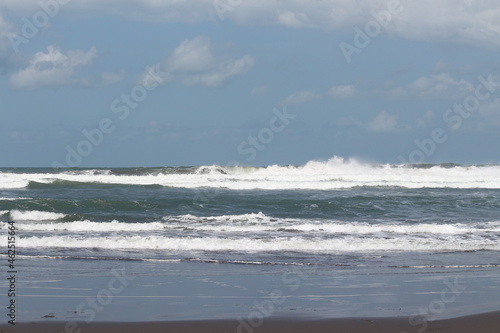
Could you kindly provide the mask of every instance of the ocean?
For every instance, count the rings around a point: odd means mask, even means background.
[[[16,229],[16,258],[55,267],[59,277],[65,274],[59,262],[124,262],[147,263],[149,269],[160,270],[164,263],[187,262],[230,268],[234,266],[269,267],[313,266],[322,271],[353,272],[367,276],[383,274],[429,274],[446,276],[455,272],[498,272],[500,244],[500,165],[419,164],[411,165],[369,164],[335,157],[326,161],[313,161],[301,166],[232,167],[216,166],[137,168],[86,168],[64,169],[36,168],[0,168],[0,228],[4,234],[2,247],[6,250],[8,222],[14,220]]]
[[[17,223],[20,253],[27,256],[117,259],[198,260],[219,262],[230,261],[257,264],[313,264],[326,261],[334,266],[337,256],[355,258],[354,263],[368,264],[361,259],[371,255],[399,254],[416,251],[437,255],[450,252],[479,253],[500,250],[500,166],[422,165],[371,165],[335,158],[325,162],[310,162],[303,166],[233,167],[209,166],[189,167],[73,169],[64,170],[15,168],[0,170],[0,226],[4,231],[11,220]]]

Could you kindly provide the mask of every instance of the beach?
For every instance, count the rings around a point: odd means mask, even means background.
[[[70,170],[30,169],[2,170],[3,188],[0,197],[0,224],[5,248],[15,246],[15,252],[1,254],[6,276],[0,283],[6,295],[1,301],[6,315],[1,329],[7,332],[80,332],[158,330],[194,332],[200,327],[209,332],[293,332],[298,331],[399,332],[498,332],[500,265],[498,260],[500,223],[497,218],[500,208],[500,191],[494,181],[500,173],[499,166],[467,167],[451,165],[412,166],[362,165],[335,160],[298,167],[269,166],[264,168],[212,167],[93,169]]]
[[[307,331],[376,332],[498,332],[500,317],[495,310],[498,306],[497,269],[483,269],[480,274],[475,270],[457,270],[442,274],[440,269],[424,273],[406,268],[394,268],[391,273],[368,269],[363,271],[338,268],[312,267],[291,267],[184,262],[152,263],[136,261],[118,262],[97,260],[85,263],[80,260],[56,259],[20,259],[19,266],[32,273],[18,280],[18,288],[16,325],[2,324],[3,332],[65,332],[67,324],[69,332],[131,332],[142,330],[152,331],[197,332],[202,328],[207,332],[303,332]]]
[[[136,0],[130,1],[0,0],[0,333],[130,333],[135,332],[246,333],[500,333],[500,154],[495,142],[500,142],[500,1],[473,0],[437,1],[389,0],[259,0]]]
[[[282,318],[267,319],[259,327],[248,329],[235,320],[187,321],[175,322],[156,322],[126,323],[122,322],[110,323],[95,323],[91,324],[75,323],[68,324],[59,322],[53,323],[27,323],[14,328],[3,327],[3,332],[24,332],[28,333],[49,332],[86,332],[105,333],[152,332],[205,332],[209,333],[230,332],[281,333],[319,332],[386,333],[417,332],[414,326],[409,325],[405,319],[399,318],[357,318],[335,319],[310,319]],[[497,333],[500,326],[500,312],[494,312],[471,316],[467,316],[450,319],[429,322],[425,329],[419,332],[451,333],[468,333],[472,332],[491,333]]]

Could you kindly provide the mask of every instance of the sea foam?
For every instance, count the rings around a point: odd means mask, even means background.
[[[162,173],[155,169],[148,173],[142,169],[134,174],[113,173],[112,170],[81,170],[56,173],[21,174],[15,173],[0,173],[0,188],[23,188],[34,182],[41,184],[54,184],[60,181],[79,183],[121,184],[130,185],[157,185],[181,188],[198,188],[203,187],[239,190],[257,189],[272,190],[292,190],[296,189],[317,190],[342,189],[357,187],[394,187],[419,188],[500,188],[500,165],[480,166],[438,165],[400,165],[363,163],[353,159],[335,157],[325,161],[311,161],[301,166],[283,166],[273,165],[262,168],[234,166],[227,167],[219,166],[204,166],[180,171],[174,168],[166,168]]]
[[[29,211],[13,210],[10,213],[11,218],[16,221],[37,221],[56,220],[64,218],[67,215],[60,213],[50,212],[34,210]]]

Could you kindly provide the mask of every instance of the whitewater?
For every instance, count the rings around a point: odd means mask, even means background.
[[[438,188],[500,188],[500,165],[476,165],[465,166],[453,164],[428,165],[408,165],[368,164],[359,162],[353,159],[347,160],[337,157],[324,161],[311,161],[302,166],[282,166],[274,165],[263,167],[226,166],[215,166],[123,169],[117,168],[59,170],[55,169],[44,169],[43,172],[24,173],[22,169],[5,169],[0,172],[0,189],[14,189],[46,184],[91,183],[133,185],[155,185],[182,188],[198,188],[207,187],[240,190],[262,189],[267,190],[322,190],[350,188],[363,186],[370,187]]]
[[[19,255],[31,258],[75,258],[87,260],[197,260],[220,263],[227,262],[282,265],[287,264],[311,265],[320,262],[326,265],[393,267],[429,267],[442,261],[444,266],[497,267],[490,257],[500,250],[500,165],[406,165],[372,164],[335,157],[326,161],[311,161],[301,166],[192,166],[188,167],[52,169],[45,168],[0,168],[0,230],[7,230],[9,221],[15,221],[18,234]],[[451,254],[459,254],[464,261],[448,262]],[[4,236],[0,245],[6,246]]]

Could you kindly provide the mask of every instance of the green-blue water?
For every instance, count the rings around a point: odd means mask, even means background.
[[[135,260],[199,260],[209,262],[233,262],[257,264],[313,264],[359,266],[376,264],[384,266],[421,266],[432,255],[433,264],[444,266],[468,265],[485,266],[498,265],[489,258],[500,249],[500,166],[420,165],[415,166],[370,165],[336,159],[324,162],[311,162],[304,166],[270,166],[261,168],[208,166],[194,167],[81,169],[58,170],[30,168],[0,169],[0,228],[6,230],[8,221],[16,221],[19,255],[32,257],[124,259]],[[457,253],[465,254],[463,262],[457,261]],[[451,263],[446,261],[451,253],[455,259]]]

